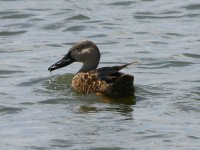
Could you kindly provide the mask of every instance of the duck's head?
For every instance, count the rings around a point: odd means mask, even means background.
[[[52,71],[66,66],[69,65],[74,62],[82,62],[83,64],[82,68],[78,71],[81,72],[86,72],[97,68],[100,58],[100,53],[98,47],[92,42],[88,40],[84,40],[77,43],[69,49],[68,53],[59,61],[54,64],[47,69],[51,72]]]

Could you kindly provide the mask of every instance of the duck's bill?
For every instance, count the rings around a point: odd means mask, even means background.
[[[72,58],[70,57],[68,57],[67,55],[59,61],[54,64],[47,69],[50,71],[50,72],[55,70],[66,66],[71,64],[72,63],[76,61]]]

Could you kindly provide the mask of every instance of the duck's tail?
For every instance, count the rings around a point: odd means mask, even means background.
[[[122,74],[119,78],[117,78],[115,82],[110,85],[103,91],[101,92],[105,95],[110,96],[116,98],[129,97],[134,95],[135,89],[133,84],[134,80],[134,76]]]
[[[136,61],[134,62],[129,63],[119,66],[114,66],[114,69],[119,71],[120,70],[132,64],[139,63]]]

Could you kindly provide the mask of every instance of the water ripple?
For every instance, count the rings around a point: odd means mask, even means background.
[[[76,26],[72,26],[65,29],[62,31],[72,31],[70,32],[76,31],[76,32],[84,30],[86,27],[87,26],[81,25],[74,25]]]
[[[63,22],[56,22],[56,23],[45,25],[47,26],[42,27],[42,29],[47,30],[54,30],[62,28],[66,25],[63,24]]]
[[[186,102],[177,102],[173,104],[175,105],[177,109],[181,110],[183,112],[189,112],[187,113],[192,112],[198,112],[199,113],[200,112],[199,107],[195,107],[198,106],[199,106],[199,101],[195,101],[197,102],[193,101],[193,102],[190,101]],[[184,94],[182,97],[183,99]],[[193,104],[197,103],[196,104],[196,105]]]
[[[117,2],[109,3],[109,5],[118,6],[131,6],[129,5],[136,3],[132,1],[125,1],[123,2]]]
[[[55,99],[49,99],[37,102],[41,104],[68,104],[68,100],[71,101],[69,100],[74,100],[72,99],[67,98],[67,101],[66,98],[57,98]]]
[[[164,68],[177,67],[184,67],[189,66],[195,63],[183,61],[164,61],[160,62],[160,61],[158,62],[153,62],[145,64],[145,66],[143,65],[140,66],[140,68],[156,69],[160,68]]]
[[[86,15],[79,14],[74,16],[73,16],[66,19],[67,20],[90,20],[90,17],[84,16]]]
[[[170,36],[181,37],[185,36],[185,35],[178,33],[165,33],[165,34]]]
[[[41,78],[34,79],[30,79],[30,81],[27,81],[19,83],[17,86],[28,86],[26,87],[31,86],[32,86],[39,83],[45,82],[50,78],[48,77],[44,77],[46,78],[41,77]]]
[[[184,56],[197,59],[200,59],[200,55],[196,54],[188,53],[183,53]]]
[[[4,19],[16,19],[29,18],[35,15],[28,13],[23,13],[15,12],[11,13],[10,11],[11,15],[2,16],[1,18]]]
[[[0,75],[8,75],[18,73],[23,73],[25,71],[12,70],[0,70]]]
[[[22,34],[26,33],[28,31],[1,31],[0,34],[0,36],[10,36]]]
[[[95,34],[97,35],[93,35],[86,37],[89,38],[102,37],[106,37],[108,35],[104,34]]]
[[[199,10],[200,8],[200,4],[190,4],[184,7],[182,7],[188,10]]]
[[[20,28],[28,28],[32,26],[32,24],[28,23],[13,23],[15,24],[11,24],[4,26],[7,27]]]
[[[148,15],[134,15],[134,18],[139,19],[167,19],[180,18],[184,16],[168,16],[170,15],[166,16],[162,16],[154,15],[156,16]]]
[[[72,140],[66,140],[60,139],[56,138],[58,139],[51,139],[51,146],[55,148],[60,148],[58,149],[62,148],[60,149],[67,148],[73,147],[73,144],[77,143],[76,142]]]
[[[0,114],[15,114],[21,112],[19,111],[23,111],[21,110],[25,108],[23,108],[9,107],[1,106],[0,109]]]
[[[114,107],[101,107],[93,106],[81,105],[79,109],[80,113],[95,113],[105,111],[117,112],[123,114],[127,114],[133,112],[133,108],[132,108],[128,105],[117,105]]]

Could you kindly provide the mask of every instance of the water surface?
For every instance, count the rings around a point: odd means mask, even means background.
[[[200,145],[200,114],[200,53],[199,48],[200,44],[200,4],[198,0],[182,1],[137,0],[133,1],[92,1],[88,2],[67,0],[53,1],[47,0],[43,1],[7,0],[0,0],[0,58],[1,62],[0,71],[0,129],[0,143],[2,149],[90,149],[94,150],[105,149],[198,149]],[[101,96],[91,95],[82,95],[75,92],[70,86],[73,75],[81,66],[78,62],[55,72],[51,75],[47,70],[48,67],[61,58],[74,43],[83,39],[89,39],[96,43],[102,52],[100,66],[108,66],[137,61],[139,62],[122,70],[124,72],[135,76],[136,98],[136,104],[126,99],[118,101]]]

